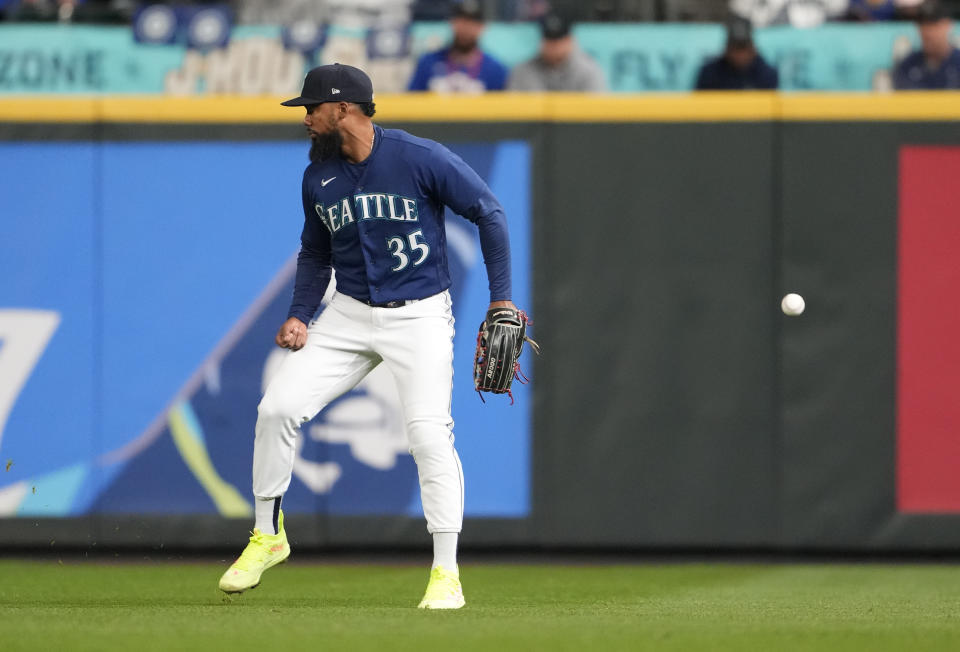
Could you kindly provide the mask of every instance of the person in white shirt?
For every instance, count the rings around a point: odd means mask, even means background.
[[[508,79],[507,90],[532,92],[549,91],[588,92],[602,92],[607,90],[603,71],[597,63],[580,49],[572,35],[570,23],[558,14],[548,14],[541,21],[542,38],[540,51],[536,57],[513,68]]]

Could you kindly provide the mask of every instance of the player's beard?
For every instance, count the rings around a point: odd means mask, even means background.
[[[342,136],[338,130],[334,129],[328,133],[320,134],[311,131],[311,145],[309,153],[309,158],[311,162],[323,161],[339,155],[343,144],[343,140]]]
[[[470,53],[478,46],[478,39],[462,36],[455,36],[451,44],[451,47],[454,52],[461,55],[465,55]]]

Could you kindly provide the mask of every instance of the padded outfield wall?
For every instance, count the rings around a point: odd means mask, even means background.
[[[960,311],[945,299],[960,284],[960,225],[954,181],[960,171],[960,98],[954,95],[834,96],[722,95],[588,98],[584,97],[377,98],[380,121],[449,143],[487,179],[509,210],[520,303],[531,306],[544,356],[531,363],[534,383],[518,392],[518,406],[479,404],[469,386],[469,341],[485,304],[475,236],[457,217],[448,219],[458,323],[454,416],[468,483],[464,544],[652,548],[951,549],[960,542],[956,388],[960,387]],[[0,545],[229,545],[249,526],[249,454],[256,400],[276,358],[271,333],[284,317],[301,214],[296,194],[306,149],[295,116],[268,99],[59,98],[0,100],[0,177],[5,199],[0,215],[0,434]],[[291,535],[300,546],[402,546],[428,543],[416,498],[416,478],[387,382],[374,378],[308,425],[287,507]],[[786,291],[802,292],[809,308],[801,318],[786,318],[777,307]]]

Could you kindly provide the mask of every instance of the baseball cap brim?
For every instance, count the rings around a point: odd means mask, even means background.
[[[281,105],[290,107],[303,106],[307,106],[307,105],[324,103],[324,100],[320,100],[301,96],[281,102]]]

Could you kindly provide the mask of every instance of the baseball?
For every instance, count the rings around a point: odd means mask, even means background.
[[[803,313],[805,306],[805,301],[801,295],[794,293],[789,293],[783,297],[781,304],[781,308],[784,314],[790,316],[797,316]]]

